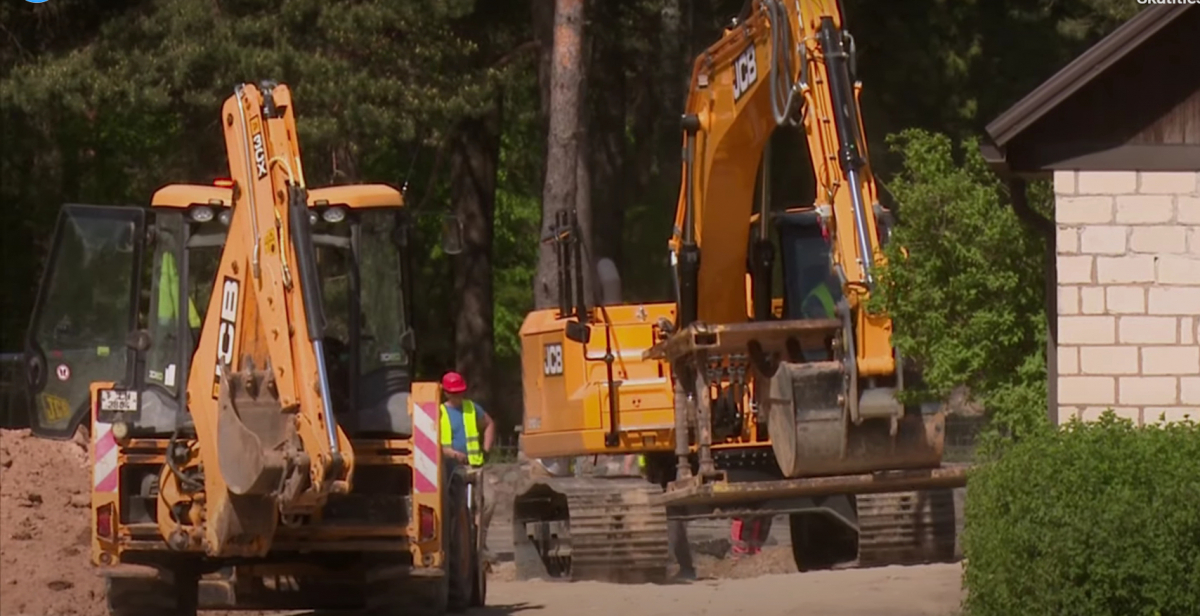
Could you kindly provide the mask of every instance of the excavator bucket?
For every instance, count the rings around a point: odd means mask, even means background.
[[[846,369],[840,361],[781,364],[770,383],[768,425],[773,450],[783,474],[789,478],[863,473],[881,469],[896,470],[937,467],[941,462],[944,440],[944,415],[919,413],[868,418],[859,423],[853,422],[846,407]]]

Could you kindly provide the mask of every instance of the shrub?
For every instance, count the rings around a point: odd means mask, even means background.
[[[1137,428],[1109,412],[1093,423],[1072,422],[1059,431],[1034,434],[1007,447],[1000,458],[977,467],[970,478],[964,536],[967,616],[1138,616],[1200,615],[1200,426],[1192,422]]]
[[[988,168],[974,139],[955,144],[945,135],[912,129],[887,137],[888,145],[902,159],[902,166],[886,187],[897,205],[898,223],[885,250],[889,263],[878,270],[879,282],[870,308],[886,311],[894,320],[893,341],[904,356],[922,367],[925,392],[911,391],[920,398],[946,399],[954,389],[964,385],[987,410],[995,429],[1017,437],[1048,426],[1043,404],[1046,398],[1045,341],[1044,240],[1013,214],[1005,184]],[[1040,211],[1049,212],[1052,195],[1043,183],[1031,187],[1030,204]]]

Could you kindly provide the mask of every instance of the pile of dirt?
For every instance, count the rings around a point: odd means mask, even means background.
[[[709,554],[694,552],[694,559],[698,577],[702,579],[744,579],[773,574],[796,573],[796,568],[790,546],[766,546],[757,554],[734,558],[730,556],[716,557]]]
[[[103,612],[103,584],[90,562],[89,504],[90,500],[89,473],[86,448],[77,441],[50,441],[32,437],[28,430],[0,430],[0,614],[16,616],[100,616]]]

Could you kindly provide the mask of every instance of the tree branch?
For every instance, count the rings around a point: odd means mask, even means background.
[[[521,56],[531,51],[539,49],[541,45],[538,40],[529,40],[519,45],[502,56],[492,65],[493,70],[503,68],[516,60]]]

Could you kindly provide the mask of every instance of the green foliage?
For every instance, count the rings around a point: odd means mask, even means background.
[[[966,504],[965,551],[966,614],[970,616],[1180,616],[1200,613],[1200,480],[1195,464],[1200,457],[1200,426],[1192,422],[1140,429],[1108,412],[1096,423],[1071,422],[1061,431],[1049,432],[1018,442],[999,460],[974,469]]]
[[[985,164],[974,141],[962,142],[957,156],[947,136],[909,129],[888,140],[903,161],[899,174],[887,187],[899,203],[898,223],[885,250],[890,264],[879,271],[879,289],[872,306],[886,311],[894,318],[894,342],[903,355],[921,365],[927,391],[916,393],[944,400],[955,387],[967,386],[992,414],[996,428],[1018,436],[1043,425],[1045,394],[1044,241],[1021,223],[1005,202],[1005,188]],[[1045,193],[1034,193],[1031,198],[1045,198]]]
[[[534,306],[533,283],[539,244],[535,241],[540,232],[541,214],[540,189],[541,171],[544,160],[543,148],[530,146],[541,138],[537,120],[538,96],[536,79],[523,79],[506,90],[505,108],[509,118],[502,133],[501,154],[497,182],[493,254],[495,358],[498,370],[505,374],[507,382],[519,382],[520,343],[519,330],[526,315]]]

